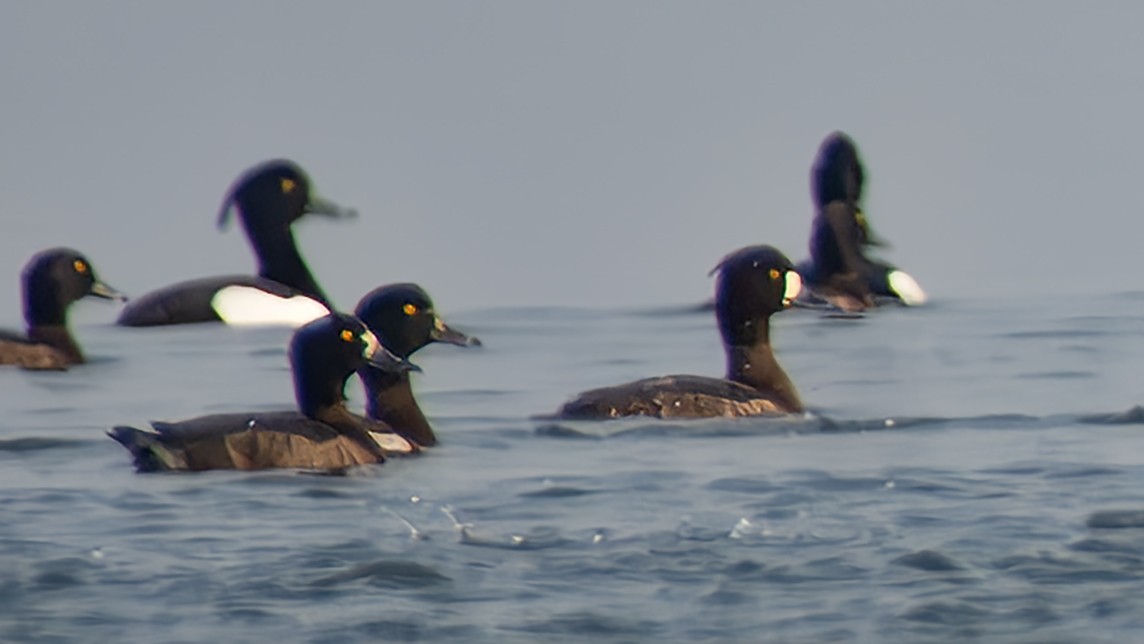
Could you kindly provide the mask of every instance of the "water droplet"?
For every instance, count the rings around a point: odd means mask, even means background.
[[[733,539],[740,539],[747,535],[753,526],[751,522],[746,518],[742,517],[729,533],[729,537]]]

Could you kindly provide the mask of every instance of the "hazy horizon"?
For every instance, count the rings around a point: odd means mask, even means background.
[[[675,2],[287,3],[253,0],[239,3],[14,3],[5,7],[0,25],[0,80],[6,90],[0,173],[8,214],[0,245],[0,326],[19,325],[19,271],[28,257],[47,246],[70,245],[87,254],[104,280],[133,296],[183,279],[255,270],[242,233],[215,231],[216,210],[230,181],[256,162],[286,156],[307,169],[321,194],[362,214],[355,222],[309,221],[296,228],[298,242],[318,280],[343,309],[383,282],[416,281],[429,290],[443,311],[503,306],[642,306],[700,301],[713,291],[707,272],[722,255],[743,245],[769,242],[797,261],[805,256],[811,215],[807,174],[820,140],[832,130],[847,131],[859,145],[869,178],[865,204],[875,231],[894,245],[882,256],[913,274],[934,299],[1138,289],[1135,250],[1144,227],[1118,192],[1138,174],[1144,45],[1136,33],[1144,7],[1129,3],[681,3]]]

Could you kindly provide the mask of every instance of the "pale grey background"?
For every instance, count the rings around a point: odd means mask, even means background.
[[[217,234],[213,221],[223,192],[235,176],[255,162],[286,155],[307,168],[322,194],[362,211],[355,223],[312,222],[300,227],[298,240],[318,279],[344,309],[381,282],[416,280],[429,289],[443,310],[506,305],[638,306],[699,301],[712,292],[707,270],[726,252],[747,243],[772,242],[796,260],[804,256],[809,225],[808,169],[822,136],[842,128],[859,142],[870,176],[866,205],[877,231],[896,245],[887,257],[914,274],[935,298],[1139,289],[1141,114],[1144,110],[1144,4],[1129,2],[478,2],[140,2],[7,2],[0,9],[0,193],[4,209],[0,241],[0,324],[18,323],[18,271],[30,254],[46,246],[68,244],[87,252],[107,282],[135,295],[180,279],[253,270],[241,233]]]

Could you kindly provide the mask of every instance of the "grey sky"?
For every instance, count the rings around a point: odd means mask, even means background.
[[[1080,291],[1096,281],[1102,290],[1139,289],[1140,202],[1129,188],[1140,183],[1144,104],[1144,4],[1129,2],[473,2],[8,2],[0,10],[0,151],[0,185],[4,209],[0,249],[0,326],[18,322],[18,271],[30,254],[50,245],[72,245],[87,253],[106,281],[134,295],[185,278],[254,270],[240,232],[216,233],[213,219],[226,186],[243,169],[267,158],[290,157],[309,171],[321,194],[362,212],[353,224],[311,221],[298,230],[299,243],[318,279],[344,309],[379,283],[413,280],[428,288],[444,311],[498,305],[640,305],[691,302],[708,297],[713,286],[705,274],[725,252],[750,243],[773,243],[797,261],[804,256],[811,213],[807,174],[820,138],[834,129],[846,130],[859,144],[870,177],[866,205],[876,231],[895,245],[886,257],[913,274],[934,298]]]

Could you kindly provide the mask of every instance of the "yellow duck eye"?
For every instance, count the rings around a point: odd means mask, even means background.
[[[771,268],[769,271],[769,275],[772,280],[778,280],[781,275],[781,271],[775,268]]]
[[[411,316],[416,314],[419,310],[417,306],[411,303],[406,303],[403,308],[403,312],[408,316]]]
[[[292,192],[296,188],[296,183],[294,180],[287,178],[282,178],[280,181],[281,189],[283,193],[288,194]]]
[[[73,263],[74,270],[79,273],[85,273],[89,270],[86,262],[77,258]]]
[[[354,338],[354,333],[350,330],[346,329],[341,331],[340,336],[343,341],[348,342],[352,342]]]

